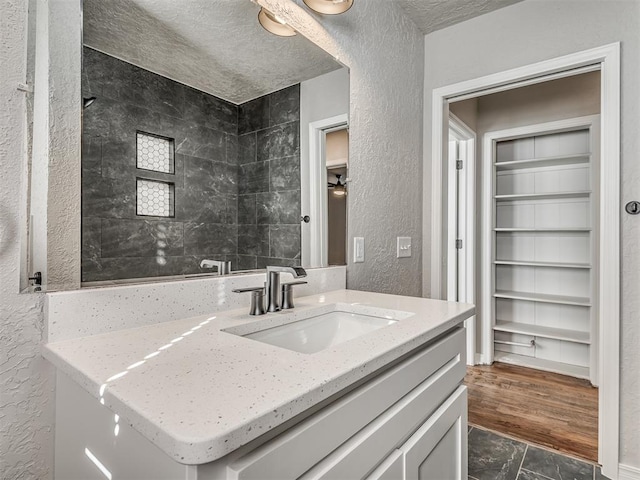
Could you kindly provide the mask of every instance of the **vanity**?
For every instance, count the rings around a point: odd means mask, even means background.
[[[46,344],[42,354],[58,368],[56,395],[56,479],[237,479],[350,478],[395,479],[404,478],[467,479],[466,423],[465,338],[462,322],[474,313],[473,305],[349,290],[340,290],[297,298],[295,309],[251,317],[244,308]]]

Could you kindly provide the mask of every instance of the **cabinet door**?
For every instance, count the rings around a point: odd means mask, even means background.
[[[446,401],[415,433],[401,448],[404,454],[404,480],[467,480],[467,396],[466,387],[460,386]]]

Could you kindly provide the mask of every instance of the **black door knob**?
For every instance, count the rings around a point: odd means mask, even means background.
[[[626,212],[632,215],[635,215],[640,214],[640,202],[636,201],[631,201],[626,204],[625,208]]]

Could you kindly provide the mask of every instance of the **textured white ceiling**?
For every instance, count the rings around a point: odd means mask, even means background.
[[[259,7],[249,0],[84,0],[84,44],[159,74],[232,102],[238,104],[334,70],[341,67],[331,56],[300,35],[284,38],[267,33],[257,22]]]
[[[427,34],[432,32],[481,15],[518,2],[523,0],[396,0],[400,5],[414,21],[423,34]]]

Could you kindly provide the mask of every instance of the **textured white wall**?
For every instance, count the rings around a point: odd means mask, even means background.
[[[311,40],[333,55],[350,69],[350,187],[348,203],[348,237],[365,236],[365,263],[348,264],[347,288],[390,293],[419,296],[421,292],[422,128],[423,36],[396,3],[383,0],[358,1],[348,13],[333,17],[310,14],[300,0],[257,0],[261,4],[286,20]],[[413,257],[396,259],[396,236],[411,236],[413,240]]]
[[[621,125],[622,179],[621,192],[622,206],[628,201],[640,199],[640,146],[638,133],[640,129],[640,99],[638,87],[640,81],[640,2],[633,0],[594,1],[590,0],[528,0],[425,36],[425,179],[430,185],[431,92],[435,88],[618,41],[622,43],[622,117]],[[622,300],[621,403],[621,462],[640,468],[640,348],[640,253],[637,248],[640,235],[640,217],[621,213],[622,225]],[[430,225],[430,204],[424,215],[425,225]],[[431,245],[427,243],[425,255],[429,255]]]
[[[53,370],[40,355],[39,345],[43,333],[42,295],[19,295],[20,259],[20,234],[26,222],[24,163],[25,113],[25,94],[16,90],[17,84],[25,82],[27,21],[27,2],[20,0],[0,0],[0,7],[0,127],[0,431],[0,479],[32,479],[45,480],[52,477],[53,441],[52,423],[53,415]]]
[[[81,0],[36,0],[37,5],[35,86],[34,103],[33,156],[31,210],[33,220],[31,236],[33,271],[42,271],[44,284],[48,290],[76,288],[80,287],[80,217],[81,197],[80,193],[81,111],[80,69],[81,65]]]

